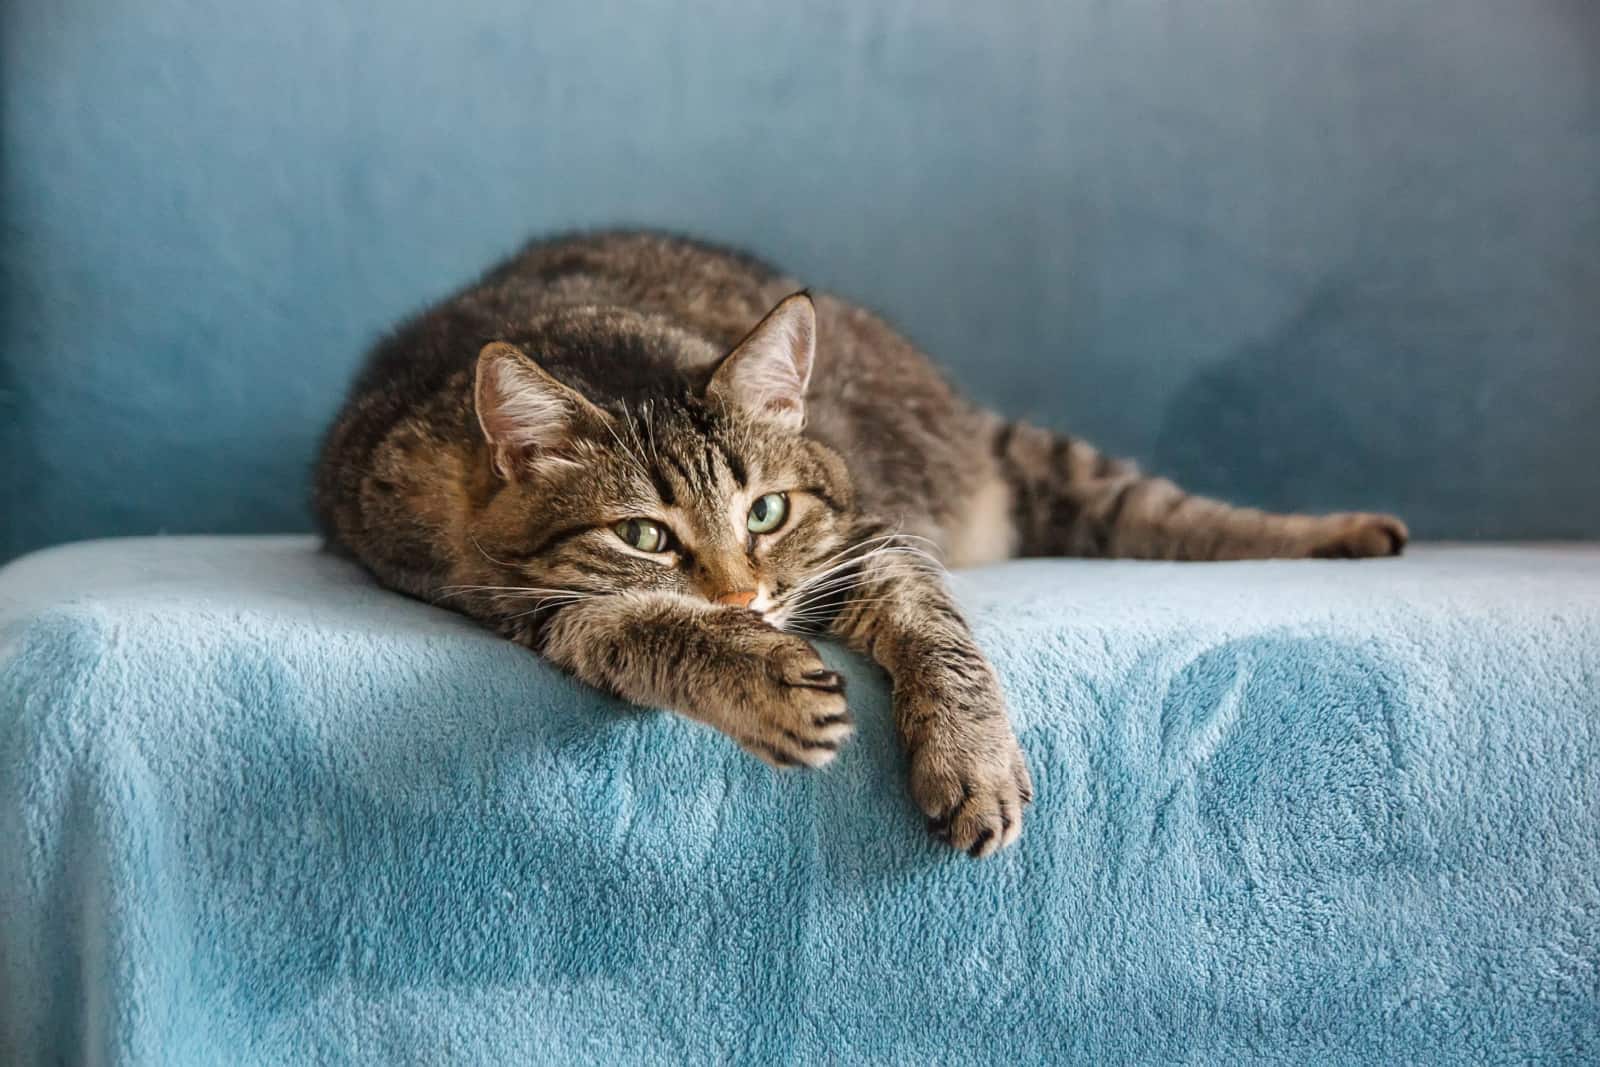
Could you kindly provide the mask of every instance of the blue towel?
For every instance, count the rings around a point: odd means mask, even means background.
[[[776,774],[705,729],[671,715],[635,712],[583,688],[463,619],[386,593],[303,538],[109,540],[47,551],[0,572],[0,1062],[125,1064],[873,1062],[898,1063],[1434,1063],[1595,1062],[1600,1035],[1600,548],[1425,548],[1397,561],[1188,565],[1039,561],[963,573],[954,582],[1004,681],[1039,792],[1017,848],[977,863],[931,842],[908,798],[880,679],[842,653],[861,733],[826,772]]]

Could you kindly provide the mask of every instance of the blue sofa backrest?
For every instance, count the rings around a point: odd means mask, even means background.
[[[1600,15],[1583,0],[1407,0],[1403,2],[1033,3],[599,4],[168,0],[24,0],[0,8],[3,108],[0,360],[0,557],[52,542],[111,533],[305,530],[307,475],[317,439],[365,345],[394,318],[451,289],[534,232],[631,221],[741,245],[882,311],[941,359],[972,392],[1016,415],[1075,430],[1204,490],[1275,508],[1383,507],[1400,511],[1423,537],[1600,536]]]

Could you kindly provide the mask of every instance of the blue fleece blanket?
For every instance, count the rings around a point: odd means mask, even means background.
[[[826,772],[775,774],[693,723],[608,702],[456,616],[389,595],[302,538],[115,540],[50,550],[0,570],[0,1062],[120,1064],[874,1062],[1494,1063],[1594,1061],[1600,1050],[1600,548],[1424,549],[1397,561],[1191,565],[1036,562],[969,572],[955,582],[1002,676],[1039,793],[1018,848],[977,864],[930,841],[907,797],[880,681],[844,656],[862,732]]]

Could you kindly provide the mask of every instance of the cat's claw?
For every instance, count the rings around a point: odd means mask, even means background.
[[[836,672],[824,669],[806,671],[802,676],[797,684],[825,691],[839,693],[844,691],[844,678]]]
[[[1314,558],[1367,558],[1400,555],[1409,539],[1409,531],[1401,520],[1391,515],[1368,513],[1341,513],[1323,517],[1318,521],[1327,527],[1327,533],[1308,553]]]
[[[1003,717],[996,725],[956,739],[949,730],[929,738],[912,751],[910,779],[913,797],[928,819],[928,830],[945,843],[976,858],[987,857],[1013,843],[1021,833],[1024,807],[1033,800],[1033,788],[1023,755]]]
[[[831,762],[854,731],[853,721],[845,701],[843,677],[825,666],[813,648],[802,639],[773,631],[766,657],[765,678],[748,693],[749,704],[733,736],[748,751],[774,766],[819,768]]]

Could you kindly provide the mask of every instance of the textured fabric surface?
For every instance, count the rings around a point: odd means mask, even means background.
[[[825,773],[776,774],[684,719],[624,710],[457,617],[385,593],[303,539],[174,539],[92,543],[30,556],[0,575],[0,1062],[125,1064],[870,1062],[1594,1063],[1600,1042],[1600,549],[1427,548],[1394,562],[1183,565],[1037,562],[963,573],[956,584],[1005,683],[1040,794],[1018,847],[985,864],[948,854],[929,840],[908,800],[879,680],[859,663],[847,663],[861,734]]]
[[[530,233],[631,221],[737,243],[888,314],[974,393],[1010,413],[1076,432],[1204,491],[1276,508],[1396,510],[1425,538],[1600,537],[1600,122],[1600,6],[1587,0],[1239,0],[1196,2],[877,0],[531,3],[526,0],[9,0],[0,10],[0,559],[48,543],[116,533],[303,531],[310,456],[364,345],[397,317],[463,283]]]

